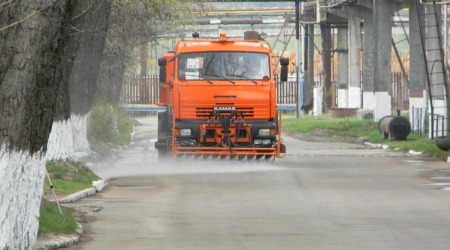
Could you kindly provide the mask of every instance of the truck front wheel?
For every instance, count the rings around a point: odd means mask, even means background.
[[[167,110],[167,111],[158,113],[158,139],[155,143],[155,148],[157,149],[158,153],[158,158],[160,159],[164,158],[168,155],[169,149],[170,135],[169,137],[170,125],[170,111],[169,106]]]

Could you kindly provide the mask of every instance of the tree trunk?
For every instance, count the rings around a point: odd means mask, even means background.
[[[3,4],[0,10],[0,152],[0,249],[33,249],[37,237],[38,229],[39,208],[42,194],[45,171],[44,167],[46,147],[55,113],[56,98],[63,85],[63,74],[62,59],[69,36],[69,23],[72,17],[74,1],[70,0],[51,1],[47,0],[34,1],[16,0]]]
[[[73,158],[75,152],[73,147],[72,128],[70,120],[62,120],[53,122],[53,124],[47,147],[46,159],[51,160],[62,160],[69,159]]]
[[[114,105],[117,105],[119,102],[125,70],[125,64],[121,58],[116,54],[112,53],[108,53],[104,55],[104,57],[101,66],[100,75],[98,81],[98,90],[95,99],[105,101]]]
[[[69,84],[70,92],[65,96],[61,95],[58,101],[57,112],[57,116],[53,125],[52,134],[49,143],[49,154],[47,159],[52,159],[61,160],[83,156],[89,153],[89,144],[87,138],[87,128],[89,113],[95,98],[97,80],[107,31],[111,5],[111,1],[85,0],[87,1],[80,1],[75,10],[71,25],[73,27],[71,32],[72,36],[68,47],[64,64],[65,70]],[[70,105],[70,119],[66,115],[66,111]],[[70,102],[66,101],[70,98]]]

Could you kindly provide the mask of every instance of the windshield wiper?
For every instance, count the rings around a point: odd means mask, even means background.
[[[236,84],[235,82],[230,79],[229,79],[226,77],[221,75],[217,75],[213,74],[215,75],[211,74],[206,75],[202,76],[209,81],[207,82],[210,82],[209,79],[205,78],[206,77],[218,77],[222,79],[220,80],[224,79],[222,80],[227,80],[231,82],[232,84]]]
[[[242,78],[238,80],[243,80],[243,79],[252,81],[254,84],[258,84],[258,82],[254,81],[256,80],[251,79],[244,75],[227,75],[225,76],[237,77]]]

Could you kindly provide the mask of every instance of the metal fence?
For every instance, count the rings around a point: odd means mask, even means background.
[[[433,138],[445,136],[448,134],[445,128],[446,128],[445,123],[446,123],[445,118],[445,116],[443,115],[434,114],[433,117],[432,139]]]
[[[156,105],[159,101],[159,79],[157,75],[149,75],[144,77],[132,75],[127,75],[124,79],[121,96],[121,103],[127,106],[130,111],[142,110],[150,105]],[[276,77],[277,85],[277,104],[281,107],[283,112],[291,112],[295,111],[297,100],[297,89],[298,87],[295,75],[291,75],[287,82],[281,83]],[[392,75],[393,98],[394,108],[401,110],[407,110],[409,106],[409,100],[407,84],[400,73],[394,72]],[[151,107],[150,108],[155,109],[155,107]]]
[[[145,77],[137,76],[126,76],[122,85],[121,102],[124,104],[141,104],[154,105],[159,102],[159,79],[157,75],[143,76]],[[280,84],[277,84],[277,103],[282,104],[295,104],[297,100],[296,97],[296,93],[297,83],[295,82],[295,78],[290,77],[288,82]]]
[[[412,105],[411,115],[410,113],[411,119],[411,131],[412,131],[420,135],[424,135],[427,133],[428,129],[428,113],[426,108],[416,108]]]
[[[159,87],[158,85],[159,79],[157,75],[150,75],[141,77],[141,76],[130,75],[125,77],[122,87],[121,99],[122,103],[127,104],[146,104],[153,105],[159,102]]]
[[[296,78],[294,77],[289,77],[287,82],[281,83],[276,77],[277,85],[277,104],[291,104],[293,105],[297,103],[297,85]]]
[[[415,108],[413,105],[411,112],[411,131],[412,131],[420,135],[427,135],[431,137],[429,138],[434,138],[449,135],[445,129],[446,125],[445,116],[437,114],[434,114],[432,118],[433,120],[433,127],[431,127],[430,122],[431,114],[429,113],[427,108]]]

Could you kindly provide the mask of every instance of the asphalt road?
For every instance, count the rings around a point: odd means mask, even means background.
[[[80,243],[69,249],[343,249],[450,249],[450,190],[450,164],[428,158],[416,157],[401,153],[366,147],[360,144],[320,142],[309,142],[296,138],[284,136],[288,151],[288,156],[273,163],[264,161],[212,160],[182,158],[159,163],[152,144],[156,129],[156,119],[143,119],[143,125],[136,128],[135,143],[117,155],[112,161],[94,165],[96,173],[105,178],[112,178],[107,188],[96,196],[84,199],[75,205],[82,209],[101,210],[92,215],[94,220],[88,223],[88,233]]]

